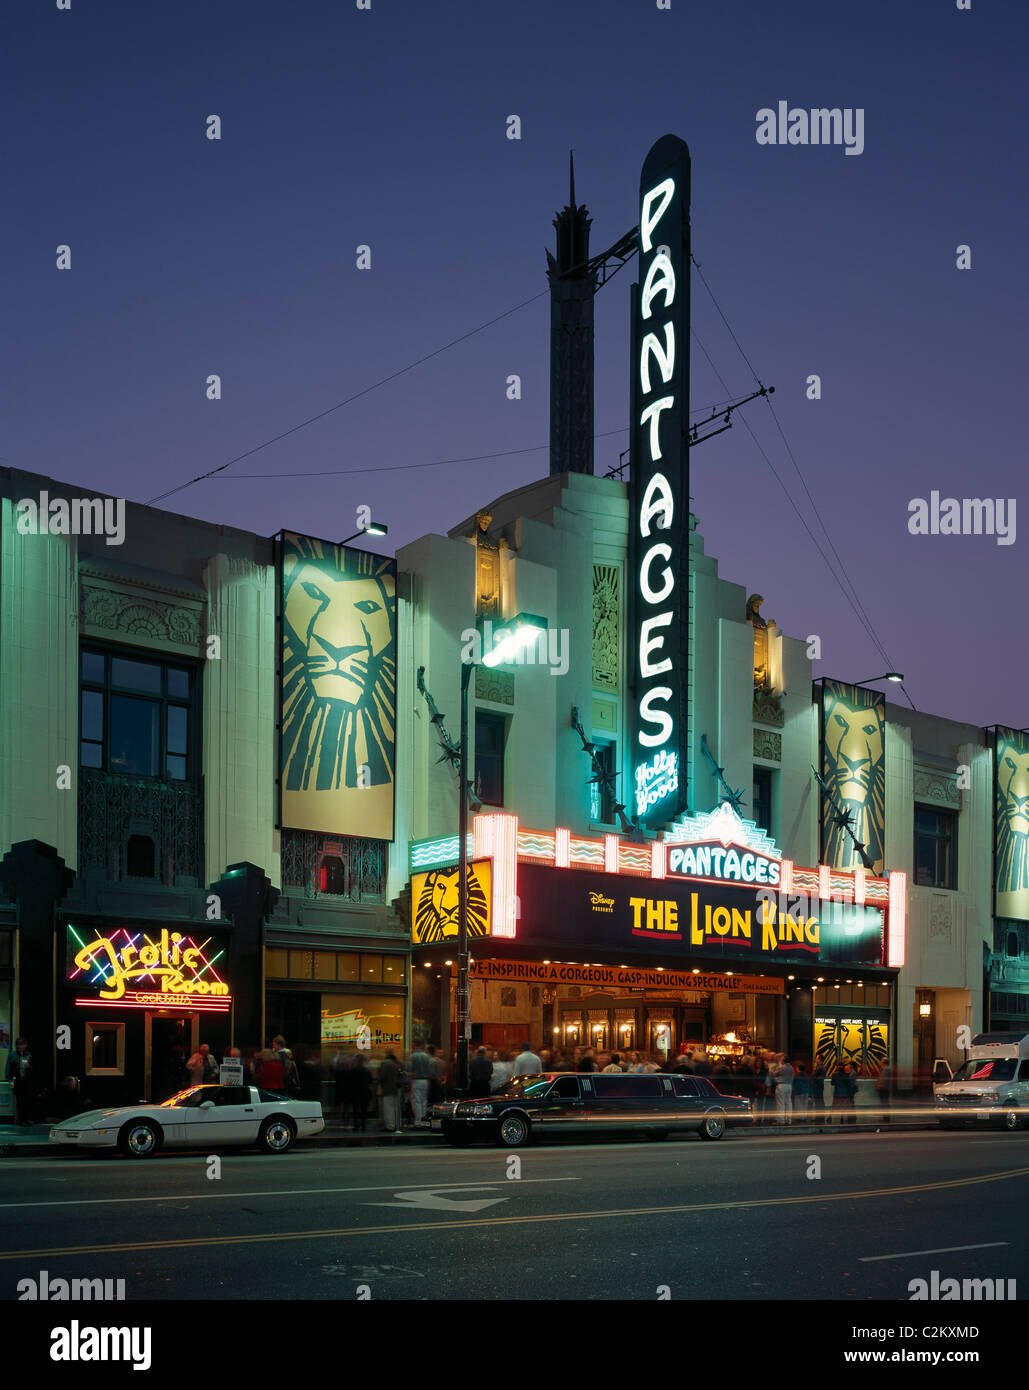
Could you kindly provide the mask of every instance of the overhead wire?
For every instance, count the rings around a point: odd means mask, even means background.
[[[799,478],[805,494],[843,578],[835,570],[822,550],[785,485],[759,442],[745,415],[741,415],[741,419],[768,465],[800,518],[817,549],[874,645],[890,670],[893,664],[885,647],[880,639],[824,521],[769,396],[764,398],[787,453]],[[714,294],[699,264],[691,251],[690,259],[725,327],[758,386],[763,386],[762,382]],[[700,340],[691,329],[708,362],[724,389],[728,388]],[[914,710],[915,705],[902,682],[900,687]]]

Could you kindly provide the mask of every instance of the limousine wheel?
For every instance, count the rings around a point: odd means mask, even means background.
[[[1021,1126],[1021,1120],[1017,1111],[1007,1111],[1003,1117],[1003,1126],[1005,1130],[1010,1131],[1018,1130]]]
[[[514,1148],[522,1146],[527,1142],[530,1132],[530,1124],[526,1116],[516,1113],[510,1113],[503,1116],[498,1126],[498,1140],[504,1146]]]
[[[119,1136],[118,1146],[122,1153],[131,1158],[145,1158],[155,1153],[160,1146],[162,1136],[157,1126],[150,1122],[141,1120],[125,1124]]]
[[[711,1140],[719,1139],[723,1136],[725,1128],[725,1117],[723,1112],[715,1111],[706,1113],[700,1127],[700,1135],[702,1139]]]

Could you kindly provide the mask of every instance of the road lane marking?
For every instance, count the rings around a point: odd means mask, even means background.
[[[943,1180],[933,1183],[832,1194],[817,1194],[779,1198],[761,1198],[681,1205],[517,1216],[497,1216],[448,1221],[414,1223],[230,1236],[211,1236],[0,1252],[0,1261],[150,1251],[335,1238],[507,1226],[522,1224],[581,1221],[726,1210],[827,1203],[937,1191],[1029,1176],[1029,1166],[971,1178]]]
[[[948,1253],[1003,1246],[1007,1246],[1011,1242],[1003,1241],[953,1247],[945,1247],[886,1255],[880,1255],[872,1257],[859,1257],[860,1262],[872,1262],[930,1255],[941,1253]]]
[[[392,1191],[426,1189],[432,1191],[444,1190],[448,1186],[457,1187],[456,1184],[398,1184],[394,1183],[354,1187],[310,1189],[288,1189],[254,1192],[246,1189],[234,1192],[197,1194],[191,1193],[179,1193],[156,1196],[27,1202],[0,1203],[0,1210],[9,1209],[47,1207],[170,1202],[179,1201],[247,1199],[269,1196],[302,1196],[374,1191]],[[585,1179],[575,1176],[563,1176],[543,1179],[518,1179],[521,1185],[545,1183],[580,1181]],[[461,1190],[468,1188],[493,1188],[497,1182],[472,1182],[460,1185]]]
[[[362,1205],[404,1209],[417,1208],[455,1212],[459,1211],[474,1212],[507,1200],[507,1197],[466,1200],[440,1195],[440,1192],[471,1190],[464,1187],[418,1191],[399,1191],[394,1194],[398,1200],[391,1202],[363,1203]],[[493,1183],[489,1190],[495,1190],[498,1185]],[[472,1184],[471,1188],[481,1187],[481,1184]]]

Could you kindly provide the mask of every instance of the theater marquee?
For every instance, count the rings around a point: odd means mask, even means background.
[[[625,950],[659,954],[667,959],[695,954],[775,961],[802,961],[882,965],[884,960],[884,914],[874,906],[827,900],[793,899],[773,888],[677,879],[654,880],[607,873],[591,873],[523,863],[518,866],[519,921],[517,939],[520,946],[537,946],[543,956],[571,948]]]
[[[572,964],[490,959],[472,962],[471,978],[489,981],[522,982],[551,985],[556,984],[588,985],[600,988],[662,989],[677,990],[686,989],[705,993],[726,991],[766,995],[782,995],[786,985],[782,978],[718,973]]]

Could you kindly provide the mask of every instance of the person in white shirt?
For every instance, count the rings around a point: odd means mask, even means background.
[[[539,1074],[542,1070],[542,1063],[540,1057],[531,1051],[529,1042],[526,1040],[514,1064],[513,1073],[515,1077]]]
[[[604,1067],[603,1070],[606,1073],[622,1073],[623,1069],[621,1065],[619,1054],[612,1054],[610,1064]]]
[[[491,1078],[491,1092],[497,1092],[503,1089],[512,1076],[513,1065],[506,1052],[501,1051],[496,1053],[493,1062],[493,1068]]]

